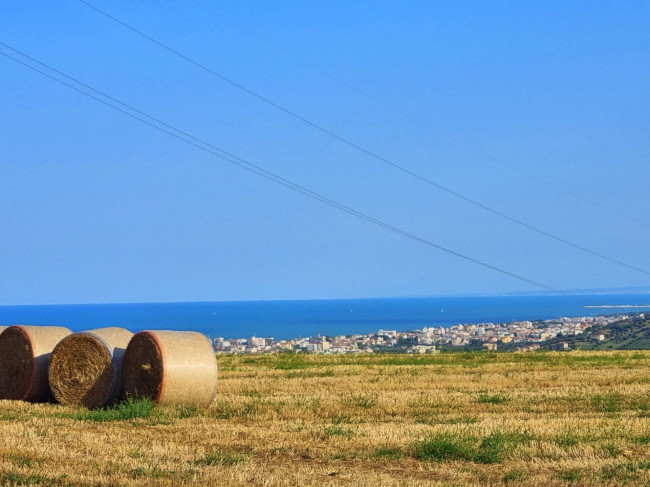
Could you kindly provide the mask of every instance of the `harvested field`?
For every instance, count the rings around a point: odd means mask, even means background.
[[[92,411],[63,406],[0,401],[0,485],[337,485],[373,486],[478,485],[556,486],[645,485],[650,483],[650,352],[558,352],[518,354],[367,355],[354,357],[284,355],[219,357],[220,376],[218,398],[209,410],[187,406],[161,408],[148,401],[136,401],[116,408]]]

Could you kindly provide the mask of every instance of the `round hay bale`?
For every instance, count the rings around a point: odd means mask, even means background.
[[[102,407],[123,397],[124,392],[122,378],[122,362],[127,345],[134,334],[123,328],[110,327],[72,334],[63,339],[53,350],[49,370],[49,384],[55,399],[61,404],[70,405],[82,405],[88,408]]]
[[[48,368],[52,351],[61,339],[71,334],[71,330],[61,327],[15,325],[7,328],[0,333],[0,399],[21,400],[36,402],[44,402],[52,399],[51,393],[48,382]]]
[[[209,339],[203,334],[196,332],[164,331],[143,331],[134,335],[127,348],[123,366],[125,393],[130,396],[150,398],[160,405],[191,404],[207,407],[214,401],[216,395],[218,372],[216,357]]]

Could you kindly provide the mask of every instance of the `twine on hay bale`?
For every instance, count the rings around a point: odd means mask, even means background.
[[[102,407],[123,397],[124,392],[122,380],[122,361],[126,348],[133,333],[123,328],[111,327],[72,334],[63,339],[53,350],[49,370],[49,384],[55,399],[61,404],[70,405],[82,405],[88,408]]]
[[[207,407],[214,401],[216,395],[218,372],[216,357],[209,339],[203,334],[196,332],[164,331],[143,331],[134,335],[127,348],[123,366],[124,385],[126,394],[133,397],[148,397],[160,405],[191,404]]]
[[[0,335],[0,399],[21,400],[35,402],[44,402],[52,399],[51,393],[48,382],[48,368],[52,351],[59,341],[70,334],[71,330],[61,327],[15,325],[5,328]]]

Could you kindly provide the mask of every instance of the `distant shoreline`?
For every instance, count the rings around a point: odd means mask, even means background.
[[[568,299],[564,296],[537,296],[426,298],[247,302],[165,303],[48,306],[0,306],[0,325],[22,323],[37,325],[64,326],[76,331],[119,325],[135,332],[148,329],[194,330],[213,337],[274,337],[278,340],[321,335],[333,336],[371,333],[379,329],[404,331],[433,326],[451,327],[461,323],[509,323],[515,321],[535,321],[571,317],[640,312],[650,309],[650,305],[641,308],[636,305],[650,302],[650,295],[644,294],[583,296],[579,299]]]
[[[650,308],[650,304],[646,305],[585,305],[584,308]]]

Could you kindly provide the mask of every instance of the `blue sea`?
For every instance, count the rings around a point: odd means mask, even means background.
[[[122,326],[135,332],[145,329],[196,330],[213,337],[237,338],[254,336],[273,337],[277,339],[323,335],[333,335],[371,332],[382,328],[403,331],[429,326],[450,326],[461,323],[502,322],[556,318],[564,316],[591,316],[650,310],[650,293],[583,294],[570,296],[550,295],[465,296],[330,300],[205,302],[15,306],[0,306],[0,325],[24,324],[65,326],[77,331],[109,326]]]

